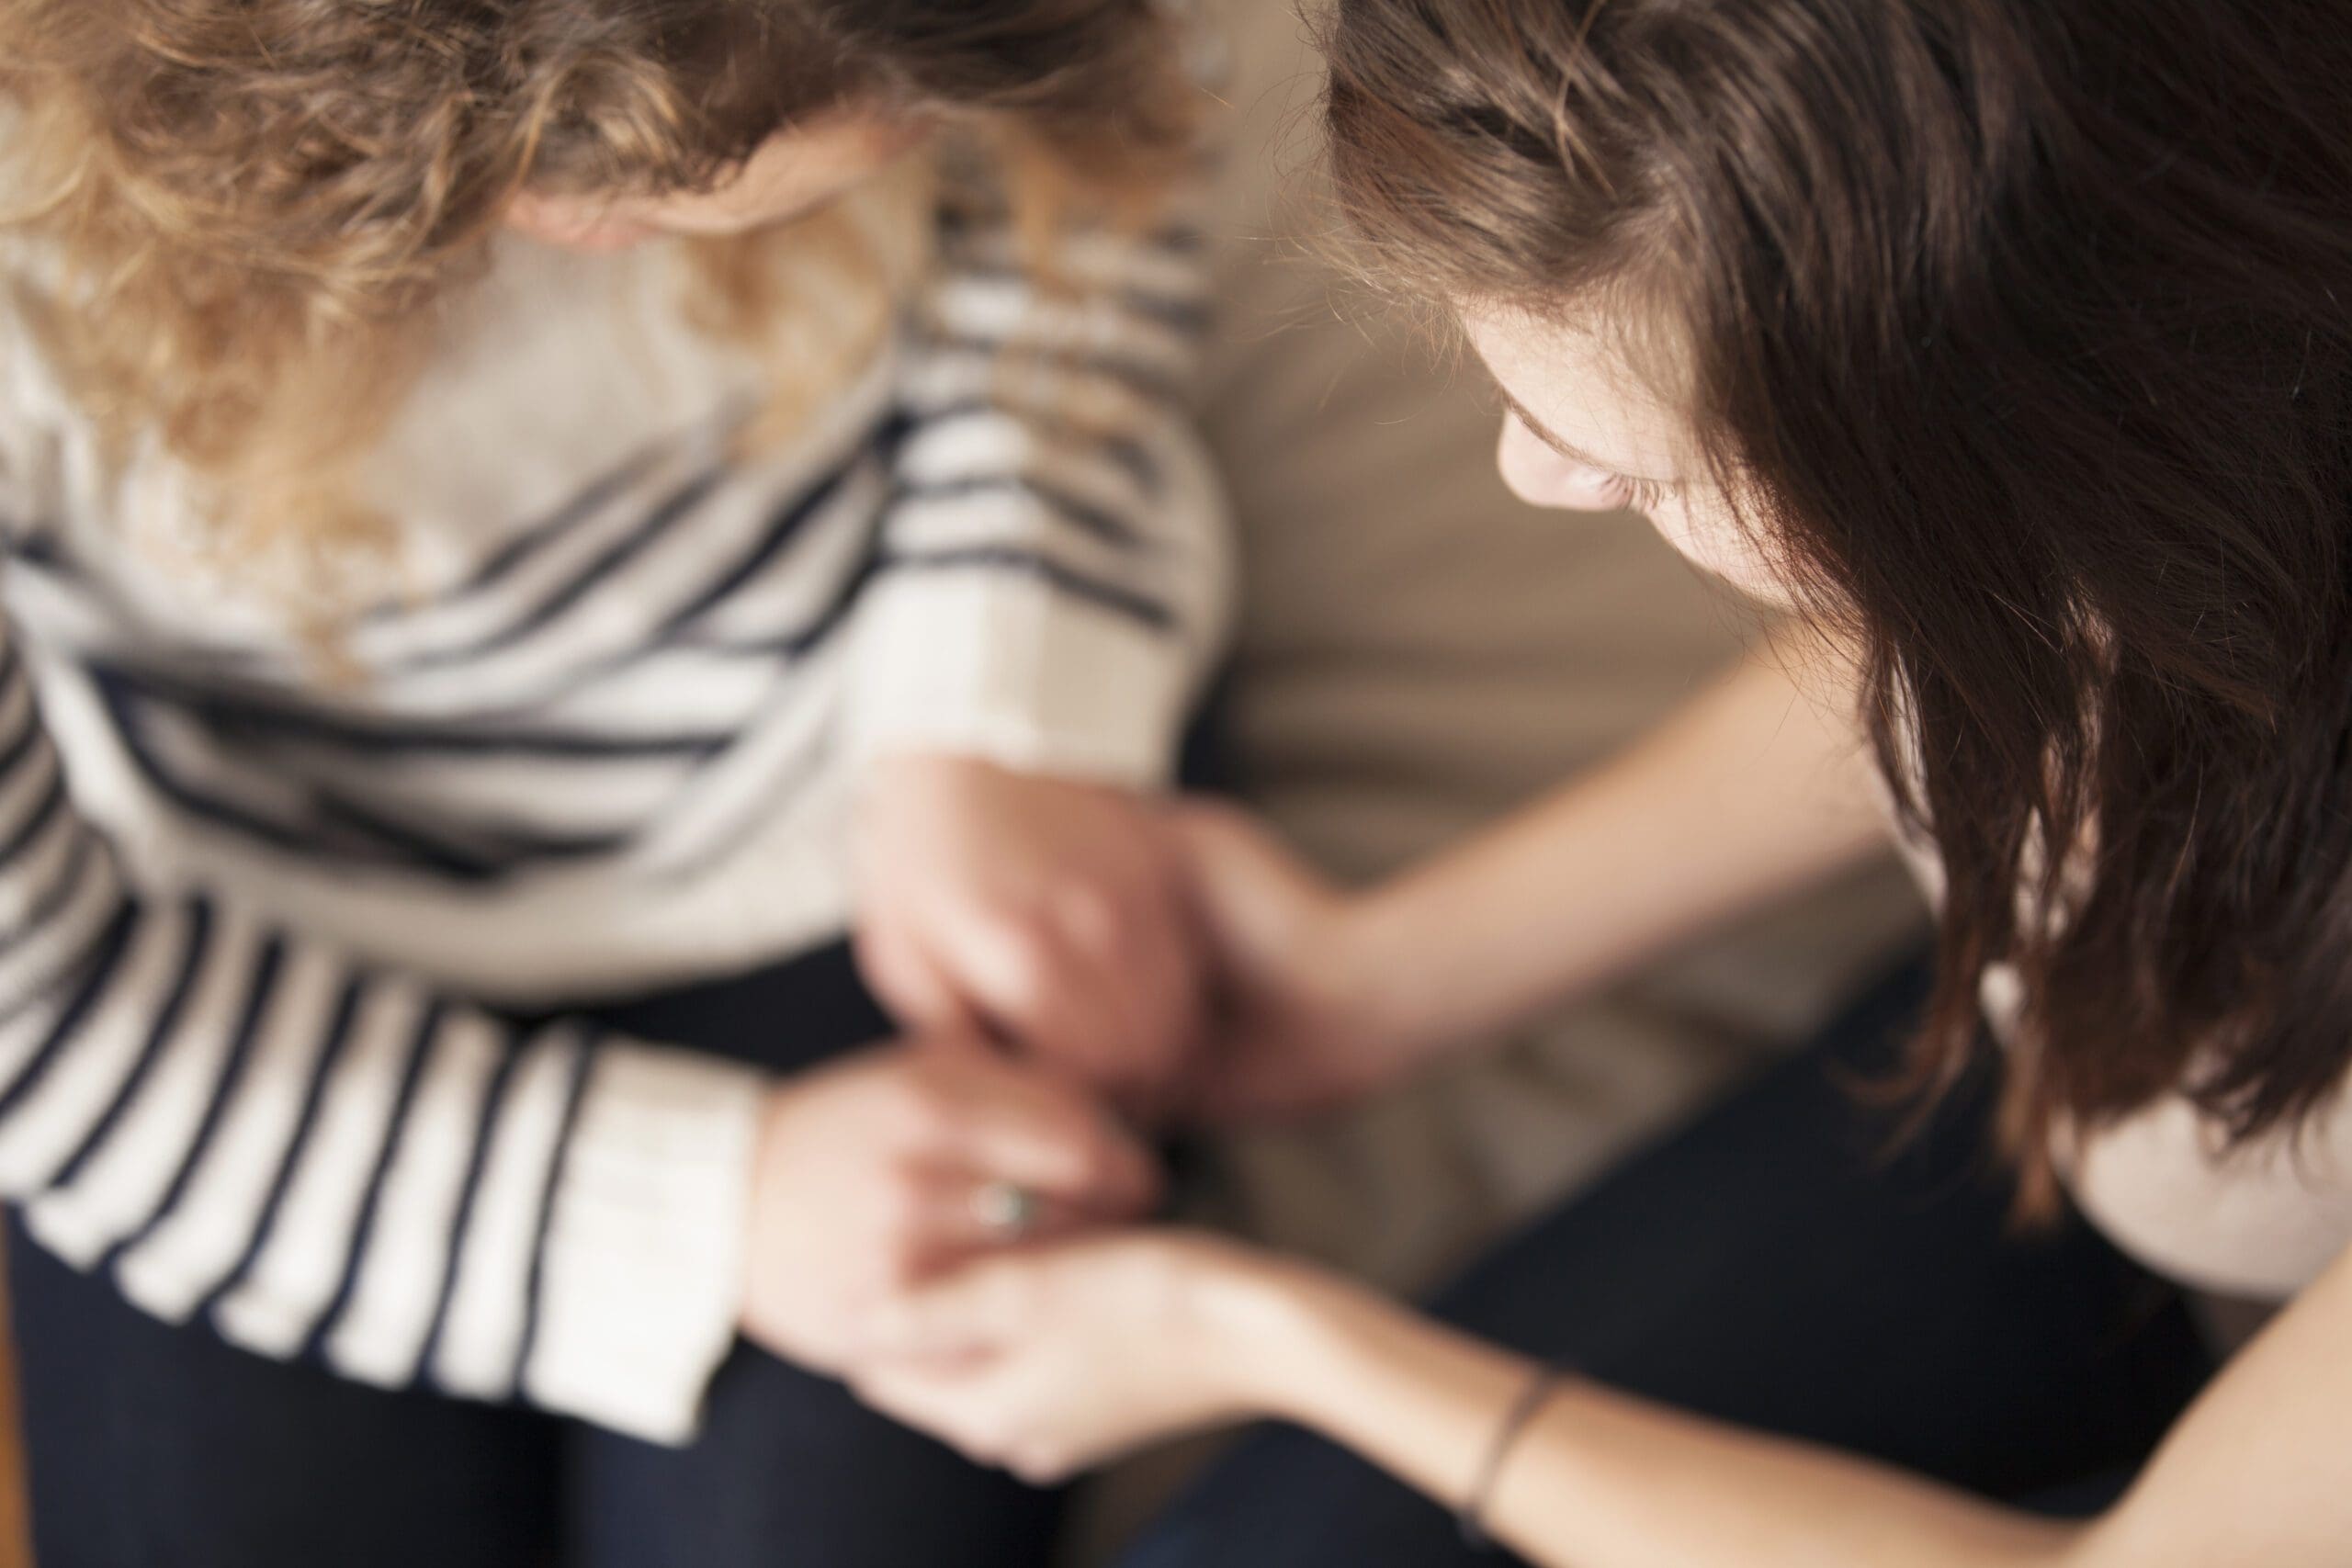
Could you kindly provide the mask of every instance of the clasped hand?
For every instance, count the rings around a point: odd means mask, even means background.
[[[1135,1228],[1159,1201],[1159,1174],[1138,1126],[1291,1114],[1352,1097],[1402,1070],[1413,1043],[1385,1036],[1357,907],[1238,815],[942,758],[912,758],[877,773],[858,825],[856,918],[861,967],[907,1038],[786,1082],[774,1093],[758,1158],[747,1253],[744,1332],[789,1359],[843,1377],[873,1403],[984,1458],[1043,1478],[1162,1432],[1230,1414],[1237,1397],[1203,1357],[1183,1354],[1217,1316],[1195,1309],[1261,1264],[1239,1247]],[[995,1182],[1013,1184],[1037,1199],[1035,1224],[1008,1250],[974,1199]]]

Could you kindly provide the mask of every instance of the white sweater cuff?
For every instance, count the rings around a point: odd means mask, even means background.
[[[695,1431],[706,1383],[734,1344],[741,1303],[753,1152],[765,1081],[755,1071],[701,1056],[623,1043],[605,1043],[586,1086],[557,1181],[541,1250],[537,1329],[523,1372],[524,1392],[537,1404],[656,1442],[682,1444]]]
[[[922,750],[972,756],[1012,769],[1148,789],[1167,783],[1198,676],[1184,634],[1116,606],[1099,604],[1036,578],[1009,573],[952,570],[887,576],[876,583],[860,613],[843,710],[851,756],[862,759]]]

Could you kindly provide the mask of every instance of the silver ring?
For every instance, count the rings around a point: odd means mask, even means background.
[[[1035,1229],[1042,1213],[1042,1202],[1036,1191],[1017,1183],[1001,1179],[987,1181],[973,1190],[969,1200],[972,1217],[983,1231],[997,1239],[1011,1240],[1022,1238]]]

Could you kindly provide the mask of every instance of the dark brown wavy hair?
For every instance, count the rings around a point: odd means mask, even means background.
[[[842,107],[922,115],[995,151],[1027,193],[1051,188],[1057,207],[1151,188],[1185,155],[1195,97],[1163,17],[1148,0],[0,0],[1,285],[48,292],[34,317],[70,389],[117,438],[160,435],[168,449],[233,492],[248,520],[270,508],[314,533],[352,513],[322,502],[400,400],[447,291],[471,277],[510,198],[523,189],[653,195],[713,187],[776,132]],[[882,251],[927,217],[920,182],[902,178],[795,226],[696,244],[703,287],[684,307],[702,325],[769,348],[780,381],[837,370],[835,349],[887,319]],[[822,292],[847,284],[875,295],[860,307]]]
[[[1420,295],[1513,305],[1555,319],[1641,318],[1677,346],[1672,380],[1718,481],[1809,605],[1839,618],[1864,650],[1866,722],[1912,831],[1931,840],[1947,870],[1937,987],[1917,1048],[1922,1085],[1948,1085],[1978,1047],[1987,966],[2015,964],[2025,992],[2007,1085],[2005,1134],[2046,1196],[2051,1134],[2111,1120],[2179,1087],[2239,1140],[2301,1122],[2336,1090],[2352,1058],[2352,30],[2341,4],[2290,0],[1340,0],[1325,23],[1332,168],[1374,273]]]

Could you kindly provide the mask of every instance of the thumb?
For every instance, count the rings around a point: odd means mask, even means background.
[[[1194,802],[1177,807],[1170,821],[1192,891],[1214,947],[1229,964],[1282,952],[1314,911],[1335,897],[1329,885],[1254,817],[1227,806]]]
[[[975,1260],[931,1281],[891,1295],[872,1304],[863,1314],[858,1335],[863,1351],[875,1356],[930,1359],[974,1356],[992,1350],[1021,1331],[1027,1314],[1023,1308],[1032,1294],[1025,1287],[1035,1263],[1019,1254],[1008,1253]]]

